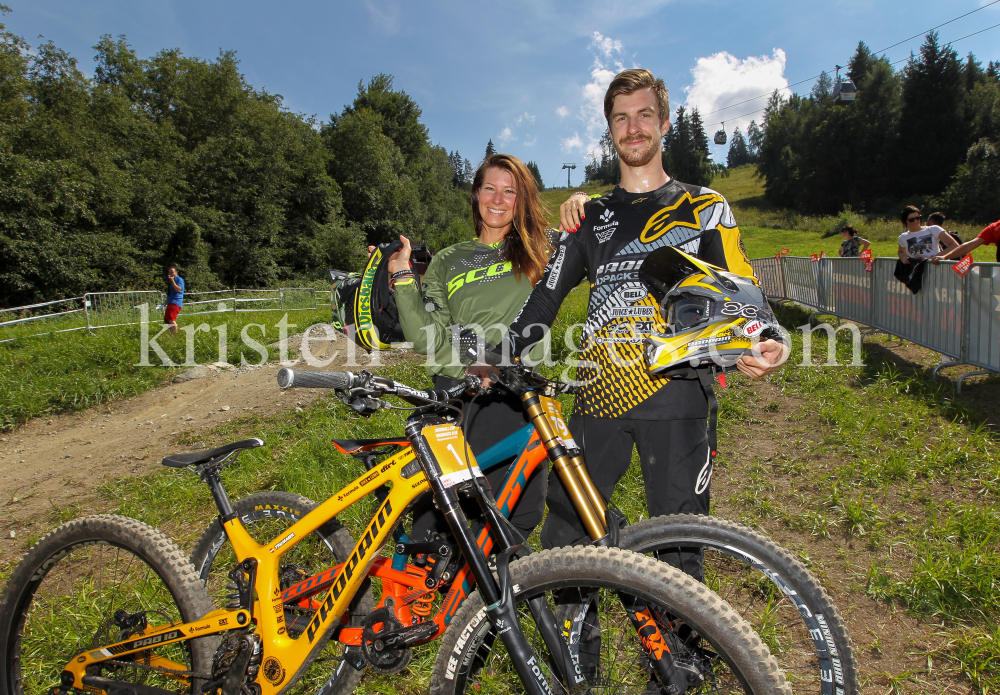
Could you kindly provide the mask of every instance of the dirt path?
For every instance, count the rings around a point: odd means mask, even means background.
[[[250,412],[265,416],[308,404],[321,395],[321,390],[302,389],[283,393],[276,385],[277,362],[256,367],[202,368],[207,376],[168,384],[135,397],[78,413],[31,421],[14,432],[0,437],[0,505],[7,511],[0,522],[0,556],[7,556],[24,538],[51,528],[53,512],[69,507],[89,511],[95,509],[95,489],[107,479],[148,474],[158,468],[163,457],[174,452],[200,449],[196,433]],[[323,369],[347,368],[347,338],[341,335],[331,341],[321,327],[313,327],[310,343],[312,355],[321,360],[334,359]],[[381,365],[412,355],[408,350],[391,355],[381,355]],[[369,357],[358,349],[356,358],[362,365],[369,364]],[[179,444],[177,440],[196,441],[192,447]],[[295,348],[297,336],[291,336],[288,343]]]

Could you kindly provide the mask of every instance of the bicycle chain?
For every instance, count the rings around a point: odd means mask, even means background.
[[[117,666],[134,667],[140,668],[173,676],[187,676],[199,679],[211,680],[211,674],[201,674],[196,672],[171,669],[144,664],[137,661],[124,661],[109,659],[98,663],[97,665],[103,665],[108,664]]]

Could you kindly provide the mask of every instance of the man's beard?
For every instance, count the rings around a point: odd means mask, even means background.
[[[625,143],[635,139],[629,136],[626,136],[620,139],[617,148],[620,160],[626,165],[634,168],[638,168],[649,164],[658,153],[660,149],[657,145],[658,143],[648,136],[643,135],[643,139],[649,139],[648,147],[637,150],[627,147]]]

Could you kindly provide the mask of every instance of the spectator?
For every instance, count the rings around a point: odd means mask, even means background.
[[[178,333],[178,328],[176,320],[183,304],[183,299],[185,287],[184,281],[178,274],[176,268],[172,266],[168,268],[167,279],[167,302],[164,312],[164,324],[170,326],[170,333]]]
[[[943,228],[943,223],[947,216],[940,212],[934,212],[928,216],[927,220],[929,226],[938,226]],[[945,230],[958,244],[962,244],[964,242],[959,235],[952,231]]]
[[[985,244],[992,244],[997,245],[997,262],[1000,262],[1000,219],[984,228],[978,236],[941,255],[932,261],[958,259],[962,258],[973,250]]]
[[[839,251],[840,257],[859,257],[861,251],[866,250],[870,247],[870,241],[857,235],[857,231],[850,225],[846,225],[839,231],[844,240],[841,245]]]
[[[901,263],[909,265],[912,258],[921,259],[928,259],[940,255],[943,248],[946,253],[959,245],[939,226],[922,226],[923,217],[918,206],[906,206],[901,212],[900,218],[905,230],[898,238],[898,250],[897,254]]]

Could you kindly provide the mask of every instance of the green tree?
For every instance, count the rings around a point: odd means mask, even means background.
[[[752,162],[746,141],[738,126],[736,127],[730,142],[730,146],[727,157],[727,166],[731,168],[740,166]]]
[[[485,157],[489,156],[496,153],[496,150],[492,142],[492,139],[490,139],[486,148]]]
[[[832,97],[833,82],[828,73],[822,71],[817,80],[810,93],[810,97],[815,101],[820,102],[826,101]]]
[[[663,164],[667,173],[681,181],[689,184],[707,186],[711,183],[714,173],[713,167],[705,152],[700,149],[700,137],[697,129],[700,125],[700,116],[696,122],[688,116],[684,107],[679,106],[672,126],[663,139]]]
[[[346,107],[340,116],[347,116],[363,109],[368,109],[381,116],[382,131],[399,149],[408,164],[428,146],[428,130],[419,120],[422,112],[416,103],[406,92],[393,90],[394,76],[381,73],[370,79],[367,86],[359,81],[357,95],[352,105]]]
[[[537,164],[533,161],[529,161],[526,165],[529,170],[532,174],[535,180],[536,185],[539,191],[544,190],[544,186],[540,172]]]
[[[955,217],[984,223],[994,221],[1000,217],[1000,155],[995,144],[986,138],[982,138],[969,148],[965,161],[958,169],[951,183],[944,193],[944,201]]]
[[[969,143],[968,129],[963,117],[963,107],[965,93],[961,62],[953,49],[939,44],[936,32],[930,32],[920,48],[919,57],[912,57],[903,72],[902,107],[899,123],[900,147],[898,151],[899,195],[936,194],[944,189],[960,162],[964,159]],[[933,137],[932,152],[927,147],[928,137]],[[933,161],[932,166],[928,161],[929,155]]]
[[[754,163],[758,162],[760,150],[764,135],[763,131],[753,119],[748,127],[747,136],[747,142],[748,152],[751,162]]]

